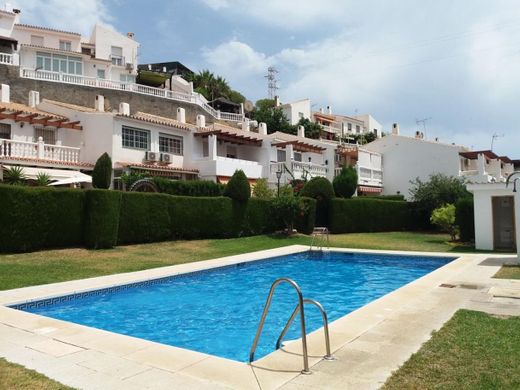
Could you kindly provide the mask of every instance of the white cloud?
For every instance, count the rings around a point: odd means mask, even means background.
[[[61,0],[48,0],[44,1],[26,0],[12,0],[13,7],[21,9],[21,22],[23,23],[44,26],[76,32],[80,33],[85,36],[89,36],[95,24],[100,23],[110,27],[110,23],[114,20],[108,11],[105,0],[83,0],[79,1]]]

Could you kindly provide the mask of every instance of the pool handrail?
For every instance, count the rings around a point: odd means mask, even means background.
[[[330,340],[327,314],[325,310],[321,304],[315,300],[311,299],[304,299],[303,302],[305,304],[311,304],[317,307],[322,315],[324,331],[325,338],[326,354],[324,357],[325,360],[333,360],[335,359],[331,353],[330,346]],[[294,310],[291,316],[287,322],[278,339],[276,343],[276,350],[280,349],[283,339],[293,322],[299,311],[300,307],[301,306],[297,305]]]
[[[249,360],[250,363],[254,361],[254,356],[259,340],[271,303],[276,287],[280,284],[285,282],[291,285],[296,290],[298,298],[298,304],[300,316],[302,340],[303,362],[304,367],[301,373],[304,374],[310,374],[308,359],[307,341],[304,308],[304,302],[303,295],[300,288],[296,282],[288,278],[278,278],[272,283],[261,317],[253,343],[250,351]]]

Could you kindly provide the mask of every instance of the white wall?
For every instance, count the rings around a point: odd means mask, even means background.
[[[9,37],[11,37],[11,32],[12,34],[13,27],[15,20],[15,15],[11,15],[7,13],[0,13],[0,36]]]
[[[369,114],[365,114],[363,115],[358,115],[354,117],[359,120],[363,121],[364,125],[366,129],[366,132],[372,132],[377,131],[377,134],[380,139],[383,129],[382,125],[370,115]]]
[[[281,106],[282,110],[291,124],[294,125],[298,123],[301,118],[300,113],[303,115],[303,118],[310,119],[311,115],[311,104],[310,99],[305,99],[299,101],[285,104]]]
[[[136,73],[137,65],[137,58],[139,43],[132,39],[128,38],[128,37],[110,29],[97,24],[94,29],[90,39],[91,43],[95,44],[96,58],[100,59],[109,60],[112,52],[112,46],[121,47],[122,49],[125,63],[133,63],[134,73]],[[123,71],[125,64],[123,64]],[[117,72],[114,69],[113,72]]]
[[[410,182],[418,177],[422,180],[427,180],[431,174],[441,173],[448,176],[459,176],[459,152],[461,147],[402,136],[388,135],[364,146],[364,149],[382,154],[382,168],[384,172],[383,181],[383,195],[393,195],[398,192],[406,198],[410,198],[409,190],[412,186]]]
[[[31,35],[42,36],[44,41],[43,46],[49,48],[59,49],[59,44],[60,40],[71,42],[71,52],[81,52],[81,46],[80,44],[81,36],[77,35],[57,32],[48,30],[38,29],[32,29],[25,27],[15,25],[12,33],[12,37],[18,40],[19,45],[22,44],[31,44]]]

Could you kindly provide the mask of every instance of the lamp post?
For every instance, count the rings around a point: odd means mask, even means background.
[[[279,197],[280,193],[280,180],[282,175],[282,171],[281,169],[277,171],[276,170],[277,184],[277,197]]]
[[[514,218],[515,222],[517,258],[518,263],[520,263],[520,193],[517,189],[517,181],[520,180],[520,177],[513,179],[511,178],[516,175],[520,176],[520,172],[520,171],[515,171],[508,176],[506,182],[506,189],[511,181],[513,182],[514,208],[514,212],[515,214]]]

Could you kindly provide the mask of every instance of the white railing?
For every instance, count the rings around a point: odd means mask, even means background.
[[[0,53],[0,64],[10,65],[14,65],[14,55],[12,54],[4,53]]]
[[[139,84],[131,83],[127,83],[115,80],[109,80],[83,76],[40,70],[35,70],[23,68],[20,71],[20,77],[25,78],[65,83],[93,87],[126,91],[173,100],[186,102],[198,105],[215,118],[224,120],[240,122],[244,119],[244,115],[217,111],[209,105],[207,100],[200,93],[188,93],[173,91],[167,89],[151,87]]]
[[[0,139],[0,158],[4,157],[17,158],[26,158],[41,159],[61,162],[78,163],[80,162],[80,148],[57,145],[44,144],[43,140],[41,138],[36,142],[31,142],[6,139]]]
[[[358,184],[363,184],[381,186],[382,184],[383,173],[382,170],[369,168],[367,167],[357,166],[358,180]]]
[[[305,171],[309,172],[312,176],[326,176],[327,174],[327,168],[326,166],[317,164],[304,162],[292,161],[291,166],[292,173],[293,172],[301,172]]]
[[[285,170],[284,168],[285,162],[278,162],[274,163],[271,163],[270,166],[270,174],[275,176],[276,172],[284,172]]]

